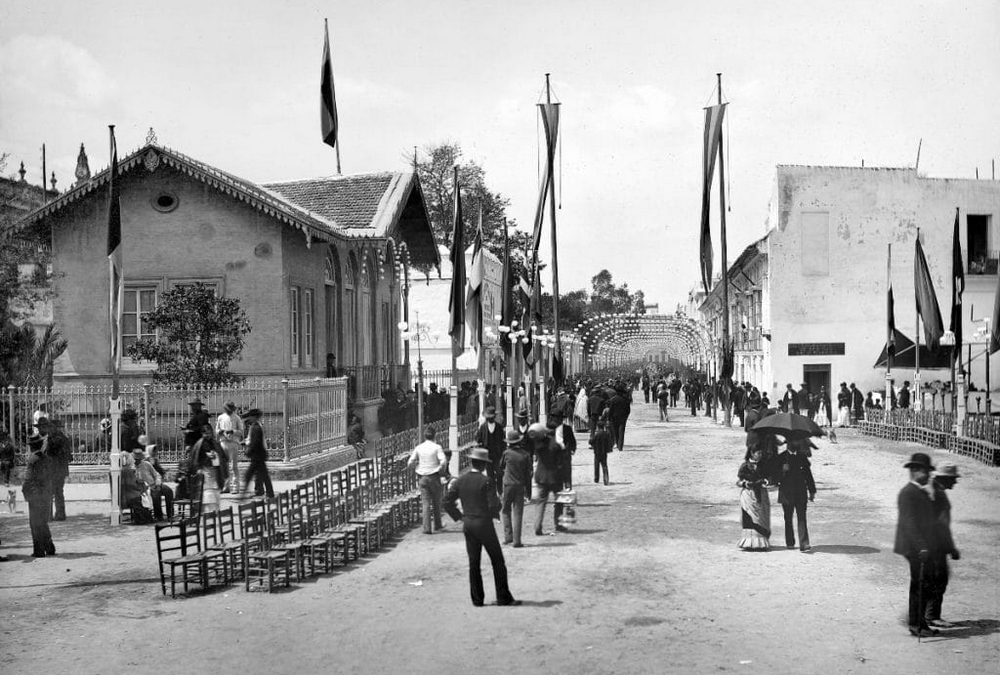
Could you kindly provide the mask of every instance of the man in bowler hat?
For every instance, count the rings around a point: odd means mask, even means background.
[[[512,429],[507,432],[505,440],[506,449],[501,459],[501,472],[503,483],[501,512],[505,544],[513,543],[513,547],[522,547],[521,536],[525,498],[531,482],[532,468],[532,459],[522,446],[523,436],[519,431]]]
[[[260,420],[262,413],[258,408],[253,408],[242,415],[246,431],[247,454],[249,461],[249,465],[243,479],[243,493],[248,492],[250,479],[254,478],[254,491],[257,496],[263,495],[269,498],[274,497],[274,491],[266,464],[268,456]]]
[[[898,494],[898,521],[893,552],[904,556],[908,561],[910,572],[908,611],[908,625],[910,633],[918,638],[937,634],[938,631],[929,627],[925,618],[926,605],[933,591],[930,581],[934,575],[931,569],[935,520],[934,507],[927,489],[930,473],[934,468],[927,454],[918,452],[912,455],[910,461],[903,465],[910,471],[910,480]]]
[[[810,443],[809,439],[791,440],[787,443],[788,449],[778,455],[776,464],[780,471],[778,501],[783,506],[786,546],[790,549],[795,548],[795,533],[792,520],[794,512],[797,522],[800,551],[805,552],[811,551],[806,517],[807,501],[814,501],[816,488],[808,457]]]
[[[51,515],[52,494],[51,489],[51,475],[53,462],[44,449],[44,438],[36,432],[28,440],[29,450],[22,485],[22,492],[28,504],[29,523],[33,546],[32,557],[39,558],[56,554],[49,526]]]
[[[500,543],[492,521],[500,514],[500,501],[486,474],[491,462],[488,451],[478,447],[470,450],[471,469],[456,479],[449,485],[443,507],[453,519],[462,521],[467,553],[469,561],[469,575],[471,599],[474,606],[483,606],[485,598],[481,569],[480,569],[482,549],[486,549],[491,561],[497,599],[496,604],[503,606],[522,604],[513,598],[508,586],[507,570]],[[461,511],[456,505],[461,500]]]
[[[951,504],[946,492],[954,487],[959,477],[957,465],[950,461],[943,461],[938,465],[930,482],[934,492],[933,507],[935,518],[934,530],[935,534],[933,547],[931,553],[931,574],[928,581],[931,589],[926,605],[925,616],[928,625],[933,628],[954,628],[953,624],[941,618],[943,598],[948,585],[949,575],[949,566],[947,560],[949,556],[954,560],[960,560],[960,554],[954,542],[951,531]]]

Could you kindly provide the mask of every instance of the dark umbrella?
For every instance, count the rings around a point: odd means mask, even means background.
[[[792,438],[799,437],[822,436],[826,433],[814,422],[807,417],[799,414],[788,412],[780,412],[765,417],[756,423],[751,429],[756,430],[762,430]]]

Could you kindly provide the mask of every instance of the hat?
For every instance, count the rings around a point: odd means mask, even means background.
[[[480,461],[488,463],[492,463],[487,448],[475,447],[469,452],[468,457],[470,461]]]
[[[484,415],[487,419],[496,418],[496,410],[494,406],[489,406],[484,409]]]
[[[138,436],[137,441],[140,445],[145,446],[149,445],[149,439],[147,435],[146,434],[142,434]]]
[[[514,415],[518,419],[527,419],[528,417],[528,412],[525,410],[520,410]]]
[[[243,419],[247,419],[253,417],[261,417],[263,412],[258,408],[251,408],[251,409],[242,414],[241,417]]]
[[[539,422],[537,422],[530,425],[527,431],[528,435],[533,438],[540,438],[548,435],[548,430],[545,425]]]
[[[506,444],[511,445],[519,443],[523,438],[521,434],[515,429],[511,429],[507,431],[505,441]]]
[[[141,448],[135,448],[132,450],[132,454],[137,456],[141,456],[144,454],[144,450]]]
[[[957,466],[954,462],[946,460],[939,464],[935,471],[936,476],[943,477],[951,477],[956,478],[960,477]]]
[[[924,453],[917,452],[912,454],[910,461],[904,464],[904,468],[918,467],[933,471],[935,467],[931,463],[931,461],[928,455]]]
[[[202,405],[203,403],[199,397],[197,397],[187,403],[190,405]]]
[[[225,412],[231,414],[235,412],[236,408],[235,404],[232,402],[229,402],[225,403],[224,408]]]
[[[44,416],[40,416],[37,421],[33,423],[33,426],[37,428],[50,423],[49,417]]]

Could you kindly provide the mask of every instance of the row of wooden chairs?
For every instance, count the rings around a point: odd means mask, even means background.
[[[421,518],[415,473],[407,468],[405,455],[393,458],[365,459],[316,477],[266,499],[254,499],[219,511],[199,513],[200,509],[188,511],[188,516],[172,523],[157,524],[156,531],[162,590],[165,596],[168,571],[172,597],[179,582],[186,594],[193,583],[204,590],[214,584],[228,585],[242,578],[247,591],[259,589],[270,591],[315,574],[324,573],[381,549],[396,533],[415,524]]]

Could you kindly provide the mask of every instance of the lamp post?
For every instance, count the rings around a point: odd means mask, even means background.
[[[954,362],[954,349],[956,342],[955,333],[950,330],[946,330],[940,338],[940,345],[948,348],[950,367],[951,389],[951,409],[953,413],[955,412],[956,392],[956,374]],[[944,397],[942,397],[942,406],[944,410]]]
[[[505,417],[513,427],[515,403],[514,398],[514,383],[516,376],[513,372],[512,364],[516,363],[516,354],[515,350],[519,348],[521,338],[525,332],[518,329],[518,321],[513,319],[509,325],[502,324],[502,316],[496,314],[497,328],[501,340],[506,335],[510,349],[510,355],[504,355],[504,366],[501,377],[501,385],[503,390],[504,412]]]
[[[416,321],[411,331],[409,325],[405,320],[396,325],[401,332],[401,336],[405,341],[408,352],[410,340],[415,341],[417,346],[417,366],[418,384],[417,388],[418,422],[418,428],[422,434],[424,426],[424,382],[421,343],[428,340],[436,342],[439,336],[430,332],[429,326],[421,324],[419,320],[419,312],[415,312]]]

